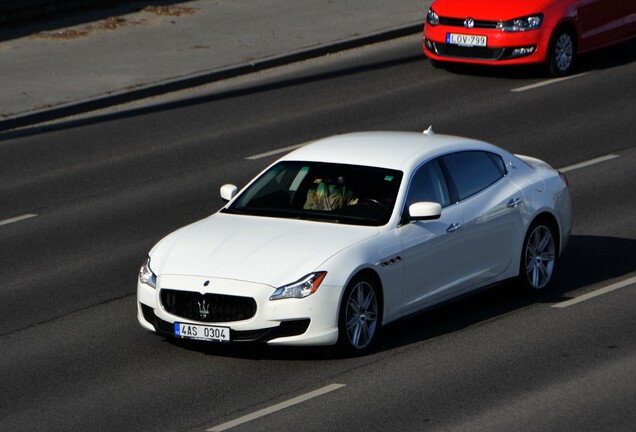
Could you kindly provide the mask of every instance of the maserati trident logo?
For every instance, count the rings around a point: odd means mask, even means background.
[[[475,22],[473,18],[469,17],[464,21],[464,27],[467,28],[473,28],[475,24]]]
[[[209,303],[206,303],[205,299],[203,298],[201,302],[198,302],[199,312],[201,319],[205,319],[208,317],[209,313]]]

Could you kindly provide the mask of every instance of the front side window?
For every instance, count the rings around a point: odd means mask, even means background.
[[[441,162],[444,164],[456,191],[458,200],[462,200],[476,194],[501,179],[506,173],[505,164],[499,155],[482,151],[466,151],[446,155],[441,158]]]
[[[437,202],[443,207],[448,206],[451,202],[448,189],[440,166],[437,160],[428,162],[417,170],[413,177],[408,191],[407,200],[407,207],[412,204],[418,202]]]
[[[368,225],[379,226],[387,223],[392,213],[402,177],[401,171],[381,168],[342,164],[313,162],[283,161],[272,167],[252,183],[232,204],[225,212],[258,216],[293,218],[359,225]]]

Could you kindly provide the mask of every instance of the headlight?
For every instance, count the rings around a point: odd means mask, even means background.
[[[141,266],[139,274],[139,278],[140,282],[148,285],[152,287],[152,288],[156,288],[156,281],[157,277],[151,269],[150,266],[150,257],[148,257]]]
[[[499,21],[496,26],[496,28],[502,31],[507,32],[518,32],[522,31],[538,29],[541,25],[543,20],[543,14],[538,14],[536,15],[519,18],[508,21]]]
[[[431,26],[435,26],[439,25],[440,21],[439,17],[435,11],[432,10],[434,9],[429,9],[428,13],[427,14],[427,23],[431,25]]]
[[[270,300],[276,300],[290,298],[304,298],[314,293],[318,288],[326,276],[327,272],[316,272],[308,275],[296,282],[277,288],[270,297]]]

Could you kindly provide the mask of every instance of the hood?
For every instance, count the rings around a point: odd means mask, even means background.
[[[554,2],[554,0],[436,0],[432,7],[438,15],[445,17],[462,18],[471,17],[475,19],[491,21],[508,20],[529,15],[543,11],[547,5]]]
[[[348,247],[378,234],[378,227],[342,225],[329,223],[237,215],[219,213],[185,227],[167,236],[151,251],[151,267],[158,276],[163,274],[201,276],[239,280],[265,284],[277,287],[297,280],[320,267],[327,259]]]

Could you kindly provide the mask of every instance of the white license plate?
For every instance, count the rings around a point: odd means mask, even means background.
[[[487,46],[487,36],[479,35],[468,35],[462,34],[448,33],[446,36],[446,43],[449,44],[472,47],[473,46],[483,47]]]
[[[230,329],[226,327],[209,326],[175,322],[174,325],[174,333],[176,337],[199,340],[212,341],[230,342]]]

